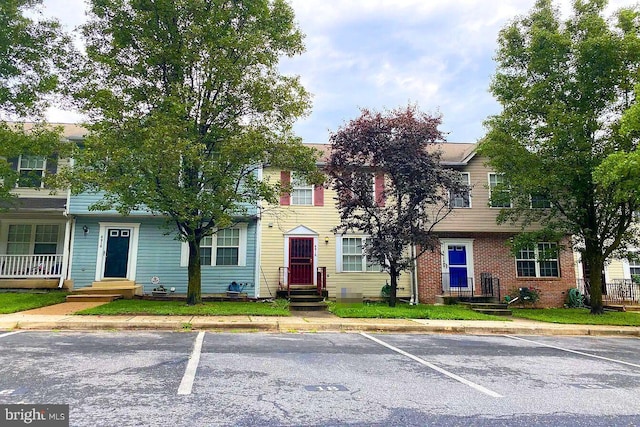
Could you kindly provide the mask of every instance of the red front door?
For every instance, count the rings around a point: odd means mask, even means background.
[[[314,238],[289,238],[289,260],[290,284],[293,285],[300,284],[309,285],[313,285],[313,258]]]

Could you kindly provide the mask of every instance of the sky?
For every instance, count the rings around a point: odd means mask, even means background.
[[[361,107],[381,111],[417,104],[423,112],[442,115],[443,123],[439,130],[446,132],[448,142],[476,142],[484,136],[483,121],[490,115],[500,113],[500,107],[489,92],[491,78],[495,72],[494,58],[499,30],[518,16],[527,14],[534,5],[535,0],[289,0],[296,14],[296,19],[305,37],[306,51],[301,56],[281,60],[280,69],[283,74],[299,75],[304,86],[313,95],[311,113],[297,122],[294,129],[305,143],[326,143],[332,133],[359,115]],[[57,17],[70,32],[85,21],[85,0],[44,0],[44,15]],[[52,108],[47,117],[54,122],[75,122],[82,118],[76,113]],[[634,0],[609,0],[608,15],[621,7],[635,5]],[[571,10],[571,0],[554,0],[566,18]]]

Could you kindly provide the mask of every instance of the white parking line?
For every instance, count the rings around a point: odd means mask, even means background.
[[[5,333],[0,335],[0,339],[1,338],[15,334],[17,334],[22,332],[24,331],[15,331],[13,332]]]
[[[559,350],[576,354],[588,357],[599,359],[630,366],[640,368],[640,365],[618,360],[596,355],[573,350],[555,346],[539,342],[518,337],[510,335],[503,335],[506,337],[531,343]]]
[[[197,368],[198,368],[200,357],[205,332],[199,332],[195,341],[193,350],[191,355],[184,375],[178,389],[178,395],[187,395],[191,394]]]
[[[486,394],[490,396],[499,398],[503,396],[478,384],[474,383],[448,371],[407,352],[402,350],[363,332],[359,334],[379,344],[405,356],[419,363],[445,375],[455,380],[471,387],[476,390]]]

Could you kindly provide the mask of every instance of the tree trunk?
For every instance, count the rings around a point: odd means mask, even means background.
[[[393,266],[391,266],[390,269],[391,282],[391,286],[389,300],[389,307],[394,307],[396,306],[397,284],[397,280],[398,276],[397,269]]]
[[[594,244],[590,244],[587,240],[585,247],[584,257],[589,271],[589,290],[591,310],[591,314],[603,314],[602,283],[602,272],[604,268],[604,260],[601,254],[600,248]]]
[[[189,250],[188,269],[187,305],[194,305],[202,302],[201,289],[201,270],[200,247],[200,241],[195,239],[188,241]]]

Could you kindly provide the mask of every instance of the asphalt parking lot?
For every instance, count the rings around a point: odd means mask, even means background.
[[[428,425],[567,425],[640,426],[640,339],[633,338],[425,335],[319,333],[299,334],[105,331],[89,333],[75,332],[38,332],[0,333],[0,404],[31,403],[70,404],[70,425],[87,426],[290,426],[351,425],[355,426]]]

